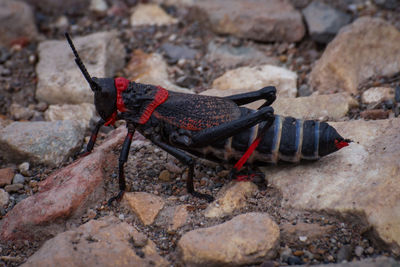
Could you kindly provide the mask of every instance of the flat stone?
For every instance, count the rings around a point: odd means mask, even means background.
[[[187,210],[188,205],[179,205],[175,207],[171,222],[168,228],[170,231],[174,231],[178,229],[184,225],[187,221],[189,214]]]
[[[400,119],[387,119],[389,120],[366,121],[360,120],[354,121],[330,123],[343,137],[355,140],[351,145],[312,163],[294,166],[274,167],[268,168],[265,173],[269,183],[281,190],[284,198],[282,205],[289,206],[302,210],[311,210],[322,212],[335,213],[344,217],[349,216],[354,219],[358,217],[360,226],[371,227],[380,239],[387,243],[394,253],[400,254],[400,214],[392,211],[400,209],[398,198],[400,194],[400,185],[397,181],[400,177],[400,165],[398,160],[400,156]]]
[[[27,160],[33,163],[45,164],[51,166],[56,166],[67,159],[80,148],[84,134],[84,130],[77,122],[71,121],[57,121],[55,122],[15,122],[0,131],[0,153],[6,160],[19,163]]]
[[[12,180],[14,176],[14,169],[10,168],[3,168],[1,169],[0,170],[0,187],[5,187],[3,186],[11,184]]]
[[[276,65],[279,61],[275,58],[266,56],[263,52],[253,47],[248,47],[244,46],[236,47],[226,44],[219,45],[214,42],[210,42],[208,45],[206,59],[209,61],[229,69],[229,68],[233,68],[239,66],[237,65],[254,66],[264,64]]]
[[[324,3],[318,1],[314,1],[304,9],[302,11],[308,27],[308,31],[312,39],[318,42],[322,43],[326,43],[330,42],[341,28],[351,22],[351,15],[345,13]]]
[[[262,65],[255,67],[242,67],[228,71],[224,74],[213,81],[212,88],[217,90],[212,91],[211,92],[221,91],[225,91],[229,90],[230,95],[237,93],[241,93],[259,90],[260,89],[266,86],[275,86],[277,89],[277,95],[280,97],[295,97],[297,93],[296,85],[297,83],[297,74],[284,68],[271,65]],[[222,96],[228,92],[221,92],[221,96]]]
[[[314,95],[306,97],[290,98],[277,98],[272,105],[276,114],[284,116],[291,116],[296,118],[309,119],[316,119],[327,118],[330,120],[338,120],[346,116],[349,110],[358,106],[358,102],[347,93],[336,93],[338,94],[320,95]],[[254,104],[251,106],[255,109],[261,105],[255,106]]]
[[[156,25],[158,26],[175,24],[179,21],[169,15],[157,4],[138,4],[135,8],[131,16],[130,20],[132,26],[143,26]]]
[[[394,92],[394,88],[386,87],[372,87],[367,90],[363,93],[361,98],[363,103],[367,104],[380,103],[387,100],[394,99],[395,94]]]
[[[305,241],[309,244],[316,240],[321,240],[325,236],[329,236],[332,230],[334,230],[334,226],[330,225],[321,226],[321,225],[314,223],[307,223],[299,222],[294,225],[290,223],[282,223],[280,226],[282,239],[283,239],[292,244],[297,244],[300,237],[306,237]]]
[[[108,216],[97,220],[92,220],[82,225],[76,229],[64,232],[45,242],[41,248],[26,261],[22,266],[26,267],[31,266],[134,266],[169,266],[168,262],[157,253],[157,249],[154,243],[144,235],[136,230],[133,226],[121,221],[115,217]]]
[[[258,190],[257,186],[251,182],[231,182],[223,187],[220,191],[215,201],[209,205],[205,211],[205,217],[210,218],[219,218],[227,215],[231,215],[233,212],[239,210],[247,205],[246,199],[250,197],[255,195]]]
[[[38,51],[40,59],[36,67],[36,72],[38,77],[38,81],[36,95],[37,99],[52,104],[66,104],[93,103],[93,93],[84,77],[75,62],[73,54],[66,40],[57,41],[52,40],[39,43]],[[104,78],[108,77],[112,78],[117,70],[122,69],[125,63],[125,50],[121,42],[119,41],[117,32],[112,31],[110,32],[100,32],[81,37],[76,37],[72,36],[73,41],[80,56],[89,73],[93,77]]]
[[[94,104],[85,103],[74,105],[65,104],[63,105],[50,105],[46,111],[45,110],[44,116],[47,121],[69,120],[73,120],[78,121],[82,128],[87,129],[89,128],[90,122],[91,119],[96,116],[96,110]]]
[[[26,239],[31,240],[42,240],[65,230],[66,224],[66,220],[77,218],[84,214],[91,205],[97,204],[105,199],[104,184],[104,180],[110,177],[118,160],[113,150],[122,144],[126,134],[126,127],[120,127],[111,134],[100,146],[96,147],[92,153],[59,170],[56,171],[39,184],[39,192],[21,201],[10,211],[6,215],[0,222],[0,239],[7,240],[21,241]]]
[[[16,184],[6,185],[4,189],[7,191],[5,192],[12,193],[17,192],[22,189],[24,188],[23,184],[19,183],[14,183]]]
[[[194,93],[188,89],[178,86],[171,82],[169,78],[167,63],[166,63],[161,55],[155,53],[147,54],[140,50],[135,50],[128,64],[124,70],[125,75],[127,79],[132,80],[139,83],[150,84],[163,87],[168,90],[179,92],[188,93]]]
[[[220,0],[204,0],[200,1],[196,1],[194,5],[200,11],[194,14],[201,18],[206,17],[208,24],[215,33],[233,35],[242,38],[246,38],[264,42],[280,41],[291,42],[296,42],[301,40],[305,33],[305,29],[300,12],[294,9],[288,1],[270,0],[254,0],[242,1]]]
[[[127,204],[132,210],[139,218],[143,224],[148,225],[152,225],[157,216],[164,206],[165,203],[162,198],[155,195],[144,192],[126,192],[123,198]]]
[[[381,109],[373,109],[371,110],[367,110],[363,111],[360,113],[360,117],[366,120],[372,120],[387,119],[389,116],[390,111]]]
[[[0,189],[0,207],[6,207],[8,205],[9,201],[9,195],[4,189]]]
[[[215,226],[207,228],[193,230],[184,234],[178,243],[179,256],[185,266],[233,266],[259,264],[266,260],[274,257],[279,246],[279,228],[275,222],[265,213],[247,213],[235,217],[231,220]]]
[[[354,94],[358,93],[358,85],[369,78],[375,76],[390,76],[400,71],[400,37],[400,33],[396,28],[380,18],[361,17],[351,24],[342,28],[334,40],[329,43],[320,59],[316,63],[310,75],[310,84],[314,89],[322,93],[329,93],[347,91]]]
[[[38,32],[36,26],[35,19],[31,7],[23,1],[0,0],[0,44],[6,46],[11,46],[15,42],[26,40],[27,41],[33,40],[38,37]]]

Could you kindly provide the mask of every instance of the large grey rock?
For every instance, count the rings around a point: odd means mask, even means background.
[[[56,166],[61,163],[78,150],[81,146],[84,135],[84,129],[80,126],[78,122],[72,121],[59,121],[55,122],[15,122],[0,130],[0,155],[6,160],[12,162],[21,162],[28,161],[32,163],[39,163],[52,166]]]
[[[47,102],[51,104],[75,104],[87,102],[93,104],[93,93],[85,79],[76,64],[71,50],[66,40],[59,41],[45,41],[39,44],[39,62],[36,68],[38,78],[38,82],[36,96],[39,100]],[[112,78],[117,70],[121,70],[125,63],[125,49],[119,40],[116,32],[102,32],[96,33],[82,37],[73,38],[73,40],[82,60],[91,76],[101,78],[108,77]]]
[[[305,33],[305,28],[303,24],[301,15],[298,11],[294,9],[288,1],[274,0],[249,0],[245,1],[235,0],[203,0],[195,2],[194,6],[201,11],[195,14],[198,15],[205,14],[206,17],[212,30],[220,34],[229,34],[244,38],[267,42],[274,41],[296,42],[301,40]]]
[[[71,105],[67,104],[63,105],[50,105],[44,114],[45,118],[47,121],[70,120],[74,120],[79,122],[83,129],[89,129],[90,120],[96,116],[96,112],[94,104],[84,103],[77,105]]]
[[[271,184],[281,190],[283,195],[283,204],[299,209],[312,210],[339,214],[344,217],[349,216],[353,219],[358,218],[360,225],[373,228],[378,237],[388,244],[394,253],[400,254],[400,212],[400,185],[399,181],[400,177],[400,119],[388,119],[390,120],[366,121],[360,120],[354,121],[331,123],[343,137],[355,140],[350,145],[333,154],[325,157],[314,163],[301,165],[270,168],[266,169],[266,176]]]
[[[168,266],[168,262],[158,254],[155,244],[143,234],[139,232],[131,225],[125,222],[121,222],[117,217],[104,217],[98,220],[92,220],[82,225],[77,229],[64,232],[49,240],[33,255],[22,266],[92,266]]]
[[[247,213],[235,217],[231,220],[221,224],[212,227],[194,230],[184,234],[178,243],[179,255],[185,266],[231,266],[248,265],[260,263],[265,260],[273,258],[279,245],[279,228],[275,222],[265,213]]]
[[[393,26],[381,19],[367,17],[363,17],[358,19],[350,25],[343,27],[333,41],[329,43],[321,58],[317,62],[310,75],[310,83],[312,87],[322,93],[328,93],[346,91],[354,94],[358,93],[358,85],[369,78],[375,76],[390,76],[400,71],[400,32]]]
[[[344,26],[350,22],[351,16],[341,11],[321,2],[317,1],[313,1],[312,3],[305,8],[302,12],[305,18],[308,28],[309,33],[312,39],[318,42],[323,43],[327,43],[332,40],[339,30]]]
[[[34,18],[33,13],[30,6],[22,1],[0,0],[0,44],[6,46],[10,45],[15,41],[22,38],[29,40],[36,38],[38,34]]]

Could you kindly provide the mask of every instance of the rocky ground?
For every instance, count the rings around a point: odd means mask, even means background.
[[[227,0],[103,1],[20,1],[0,0],[0,237],[0,265],[11,266],[131,265],[184,266],[271,266],[308,264],[326,266],[334,262],[341,266],[399,266],[400,244],[400,185],[400,120],[397,116],[400,110],[400,4],[397,0],[290,1],[267,0],[235,1]],[[118,128],[102,127],[94,152],[85,157],[78,157],[98,116],[93,105],[92,94],[75,63],[63,35],[65,31],[69,31],[91,76],[104,77],[122,76],[138,82],[156,84],[175,91],[223,96],[256,90],[268,85],[276,86],[279,95],[273,106],[276,114],[328,121],[345,137],[355,141],[350,146],[317,162],[264,168],[266,183],[234,182],[228,179],[229,167],[199,160],[195,172],[197,190],[215,196],[216,200],[211,203],[188,195],[185,188],[187,173],[184,165],[136,133],[125,169],[129,191],[121,202],[106,206],[107,200],[118,192],[117,165],[120,148],[126,132],[123,122],[118,122]],[[258,108],[260,101],[248,106]]]

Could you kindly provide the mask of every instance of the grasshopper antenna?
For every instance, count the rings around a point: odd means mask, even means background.
[[[77,65],[80,69],[85,78],[89,84],[93,92],[94,91],[101,91],[101,89],[97,83],[93,81],[82,61],[73,43],[68,32],[67,33],[66,31],[65,36],[75,56],[75,61]]]

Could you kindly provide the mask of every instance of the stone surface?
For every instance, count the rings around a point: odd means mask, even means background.
[[[379,256],[379,257],[360,260],[360,261],[347,262],[337,263],[312,265],[315,267],[385,267],[396,267],[400,266],[400,262],[395,260],[395,259],[383,256]],[[292,265],[295,267],[301,267],[305,265],[303,265]]]
[[[62,104],[67,103],[72,104],[85,103],[83,102],[93,103],[93,93],[74,60],[73,54],[66,40],[56,41],[52,40],[39,43],[38,51],[40,59],[36,67],[36,72],[38,77],[38,81],[36,95],[37,99],[52,104]],[[74,43],[79,54],[89,73],[93,77],[97,77],[101,78],[108,77],[112,78],[117,70],[121,70],[125,62],[125,50],[118,38],[117,32],[113,31],[109,32],[100,32],[81,37],[72,36]]]
[[[0,189],[0,208],[3,207],[7,206],[9,202],[9,195],[4,189]]]
[[[164,202],[162,198],[155,195],[144,192],[126,192],[123,198],[127,204],[138,217],[144,225],[150,225],[153,223],[157,216],[164,206]]]
[[[370,110],[365,110],[360,113],[360,117],[366,120],[372,120],[387,119],[389,116],[390,111],[389,110],[377,109],[372,109]]]
[[[45,180],[39,184],[39,192],[21,201],[10,211],[6,215],[0,222],[0,238],[4,240],[41,240],[55,234],[65,230],[65,220],[77,218],[86,211],[88,207],[94,203],[98,203],[105,199],[104,184],[104,179],[109,178],[117,162],[117,156],[111,151],[123,143],[126,133],[125,127],[121,127],[116,130],[104,141],[102,145],[95,148],[92,153],[57,171],[52,174]]]
[[[14,170],[11,168],[3,168],[1,169],[0,170],[0,187],[5,187],[3,186],[11,184],[12,180],[14,176]]]
[[[363,93],[361,98],[363,103],[367,104],[380,103],[387,100],[392,99],[394,99],[395,94],[394,93],[394,89],[389,87],[372,87],[374,88],[370,88]]]
[[[347,91],[356,95],[358,85],[372,76],[389,76],[400,71],[400,36],[400,32],[394,27],[382,19],[366,17],[361,17],[351,24],[342,28],[334,40],[329,43],[322,56],[317,62],[310,75],[310,84],[314,89],[322,93],[327,93]]]
[[[108,6],[106,1],[104,0],[90,0],[90,4],[89,9],[92,11],[100,13],[106,12],[108,10]]]
[[[167,67],[167,63],[163,59],[163,57],[159,54],[154,53],[150,54],[147,54],[140,50],[135,50],[128,64],[124,70],[125,76],[128,79],[140,83],[158,85],[163,87],[169,90],[180,92],[189,93],[193,93],[188,89],[183,88],[174,84],[170,81]]]
[[[175,207],[171,222],[167,230],[174,231],[185,225],[186,222],[188,218],[189,214],[187,210],[187,206],[189,205],[180,205]]]
[[[263,64],[270,64],[275,65],[278,63],[277,59],[270,57],[266,56],[263,52],[252,47],[248,47],[244,46],[234,47],[227,44],[222,44],[220,45],[214,42],[210,42],[208,45],[206,58],[210,61],[222,66],[226,68],[233,68],[239,65],[252,66]]]
[[[33,163],[38,163],[52,166],[56,166],[61,163],[78,150],[81,146],[84,134],[84,129],[80,127],[79,123],[72,121],[59,121],[55,122],[15,122],[0,131],[0,154],[5,160],[15,162],[22,162],[27,160]]]
[[[90,0],[70,0],[66,1],[58,0],[25,0],[25,2],[29,3],[37,9],[40,10],[45,13],[52,14],[83,14],[84,12],[88,8]]]
[[[38,34],[34,17],[33,13],[29,5],[22,1],[0,0],[0,44],[6,46],[11,46],[14,42],[23,41],[21,40],[27,41],[32,40],[36,38]]]
[[[295,97],[297,93],[296,85],[297,81],[297,74],[284,68],[271,65],[261,65],[263,66],[251,67],[242,67],[228,71],[224,74],[213,81],[212,88],[218,90],[224,91],[225,90],[229,90],[230,94],[248,92],[258,90],[266,86],[275,86],[277,89],[277,95],[280,97]]]
[[[61,233],[55,237],[45,242],[43,246],[33,255],[22,266],[26,267],[31,266],[132,266],[168,266],[168,262],[158,254],[155,244],[143,234],[139,232],[132,226],[124,222],[121,222],[118,218],[109,216],[96,220],[92,220],[80,226],[79,228]]]
[[[156,25],[158,26],[174,24],[178,22],[178,20],[174,18],[169,15],[157,4],[140,4],[135,7],[134,11],[131,16],[130,20],[132,26],[141,26]]]
[[[281,190],[283,195],[283,205],[288,205],[298,209],[314,210],[320,212],[335,213],[345,217],[350,216],[353,220],[358,219],[360,225],[373,228],[378,237],[388,244],[394,253],[400,254],[400,213],[395,211],[400,210],[400,185],[397,181],[400,177],[400,119],[388,119],[390,120],[367,121],[360,120],[345,122],[330,123],[343,137],[355,140],[348,147],[312,163],[303,165],[268,168],[265,173],[269,183]]]
[[[22,189],[24,188],[23,184],[19,183],[14,183],[16,184],[6,185],[4,189],[6,190],[6,192],[12,193],[17,192]]]
[[[246,1],[234,0],[203,0],[201,1],[196,1],[194,5],[200,12],[197,12],[196,15],[206,17],[208,24],[214,32],[221,34],[227,34],[234,35],[241,38],[246,38],[264,42],[279,41],[293,42],[300,41],[303,37],[305,33],[305,29],[302,20],[301,14],[293,8],[288,1],[270,0],[250,0]]]
[[[239,210],[247,205],[246,198],[253,196],[257,193],[258,189],[254,183],[250,182],[231,182],[223,187],[220,191],[215,201],[209,205],[205,211],[205,217],[209,218],[222,217],[227,215],[231,215],[235,211]]]
[[[27,107],[21,106],[20,104],[14,103],[12,104],[11,105],[9,110],[11,117],[15,120],[28,120],[32,118],[35,112]]]
[[[17,173],[16,175],[15,173],[13,180],[13,184],[19,184],[17,183],[23,184],[25,181],[25,179],[23,175]]]
[[[96,115],[95,105],[87,103],[83,103],[78,105],[71,105],[67,104],[61,105],[50,105],[46,111],[45,110],[44,116],[47,121],[70,120],[78,121],[82,128],[88,129],[90,124],[90,120]]]
[[[235,217],[231,220],[221,224],[212,227],[194,230],[184,234],[178,243],[178,247],[180,258],[186,266],[230,266],[249,265],[261,263],[265,260],[273,258],[279,245],[279,227],[270,218],[266,213],[247,213]]]
[[[181,59],[187,59],[191,60],[196,58],[198,51],[189,47],[184,45],[179,46],[171,43],[164,43],[161,47],[162,51],[165,53],[165,57],[166,57],[169,63],[173,64],[177,62]]]
[[[303,14],[308,27],[308,31],[312,39],[318,42],[323,43],[327,43],[332,40],[337,33],[340,29],[351,21],[351,16],[343,12],[324,3],[318,1],[314,1],[301,11]]]
[[[321,226],[321,225],[314,223],[308,223],[298,222],[294,225],[291,223],[282,223],[280,224],[282,240],[283,239],[290,244],[298,244],[298,240],[299,240],[301,236],[303,240],[305,236],[306,238],[305,242],[310,243],[316,240],[321,240],[325,236],[329,236],[331,231],[334,229],[334,226],[330,225]]]

